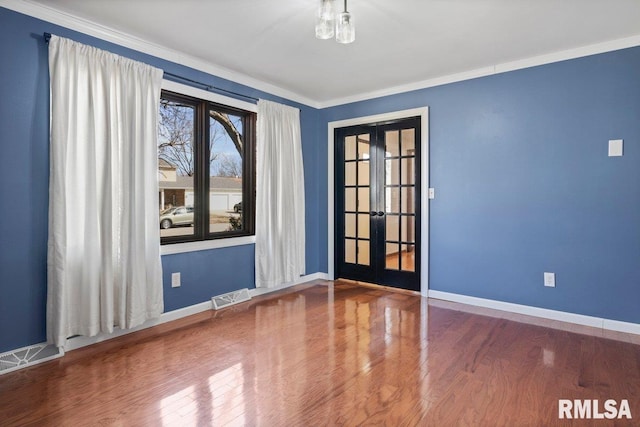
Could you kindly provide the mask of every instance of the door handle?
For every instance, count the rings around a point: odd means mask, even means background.
[[[371,211],[370,214],[372,217],[377,215],[377,212],[375,211]]]
[[[380,211],[376,214],[379,216],[383,216],[386,214],[382,211]]]

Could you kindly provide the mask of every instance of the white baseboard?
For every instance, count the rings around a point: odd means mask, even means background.
[[[78,336],[68,339],[67,344],[64,348],[66,352],[104,341],[135,332],[185,317],[212,309],[212,303],[211,300],[179,309],[164,313],[157,319],[148,321],[137,327],[130,329],[122,329],[116,328],[111,334],[102,333],[92,337]]]
[[[91,337],[77,336],[67,340],[67,345],[63,348],[66,352],[104,341],[138,331],[182,318],[208,310],[212,310],[213,306],[211,300],[205,302],[164,313],[157,319],[145,323],[135,328],[129,329],[114,329],[113,333],[109,334],[101,334]],[[250,289],[248,294],[252,297],[265,294],[310,281],[323,279],[328,281],[328,275],[325,273],[315,273],[308,275],[302,276],[297,281],[280,286],[276,288],[264,288]]]
[[[598,328],[606,330],[636,334],[640,335],[640,324],[618,321],[609,319],[590,316],[523,305],[469,296],[434,290],[428,290],[428,297],[431,298],[454,302],[487,308],[542,318]]]
[[[330,280],[328,273],[321,273],[319,272],[308,275],[302,276],[297,280],[277,287],[269,288],[255,288],[249,290],[249,296],[253,297],[266,294],[288,288],[296,285],[315,280]]]
[[[608,319],[603,319],[603,329],[608,330],[627,333],[640,335],[640,324],[619,321]]]

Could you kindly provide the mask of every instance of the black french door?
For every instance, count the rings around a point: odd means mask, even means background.
[[[335,222],[336,226],[335,247],[335,259],[336,277],[419,291],[420,287],[420,180],[420,118],[416,117],[397,121],[335,129]]]

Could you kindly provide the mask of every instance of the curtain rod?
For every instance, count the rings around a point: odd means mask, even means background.
[[[185,77],[172,73],[164,71],[164,76],[167,76],[175,80],[179,80],[187,82],[201,86],[206,90],[211,92],[215,92],[227,94],[251,100],[257,102],[259,98],[257,98],[221,88],[205,83],[201,82]],[[50,41],[51,37],[51,33],[46,32],[43,34],[46,44]]]
[[[205,83],[175,74],[171,73],[165,71],[163,75],[179,80],[202,86],[206,90],[212,92],[219,92],[251,100],[257,102],[259,99],[251,96],[224,89]]]

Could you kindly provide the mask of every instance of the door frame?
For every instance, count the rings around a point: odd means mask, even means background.
[[[427,196],[429,185],[429,106],[423,107],[349,119],[329,122],[328,127],[328,162],[327,167],[328,227],[328,275],[331,280],[335,279],[335,261],[334,257],[335,247],[335,232],[334,167],[335,160],[334,151],[335,140],[334,142],[335,129],[340,128],[402,119],[419,116],[421,121],[421,196],[421,213],[420,220],[422,225],[420,236],[421,256],[419,261],[421,265],[420,282],[420,292],[422,296],[427,296],[429,287],[429,200]]]

